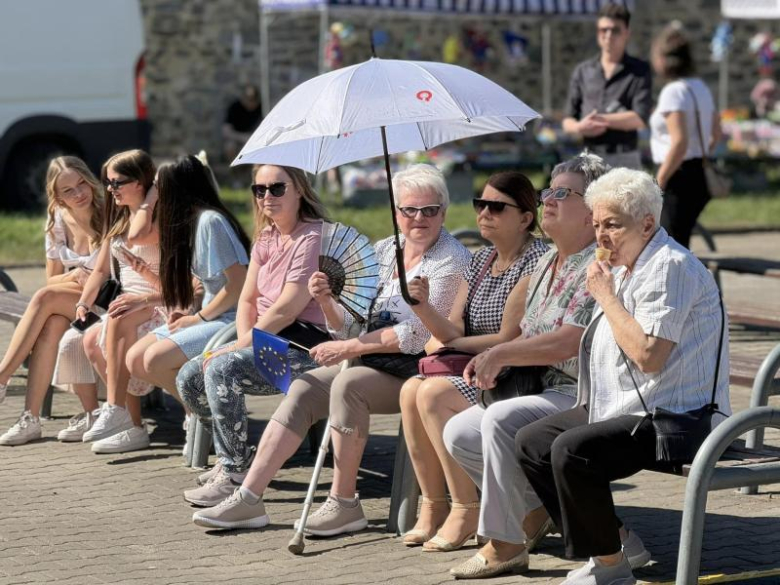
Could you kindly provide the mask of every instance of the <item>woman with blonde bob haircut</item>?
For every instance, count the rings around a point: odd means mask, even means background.
[[[715,280],[699,260],[658,225],[663,202],[659,186],[644,172],[617,168],[592,184],[586,192],[586,204],[591,208],[598,247],[609,252],[608,258],[591,262],[587,272],[587,289],[598,304],[580,345],[577,401],[572,409],[552,415],[519,430],[515,438],[518,460],[529,482],[562,533],[568,558],[591,558],[583,567],[569,573],[562,585],[586,585],[596,583],[635,585],[632,570],[650,560],[649,552],[635,559],[621,540],[621,524],[616,515],[609,484],[664,462],[657,460],[657,434],[647,413],[659,408],[679,414],[700,409],[714,400],[717,405],[712,424],[720,423],[731,412],[729,404],[728,329]]]
[[[84,412],[71,419],[68,427],[59,433],[58,438],[63,441],[81,440],[81,436],[94,422],[97,401],[94,372],[81,349],[81,334],[68,328],[75,315],[73,308],[94,265],[102,234],[102,201],[100,184],[84,162],[77,157],[63,156],[51,160],[46,177],[46,189],[48,201],[48,216],[45,232],[47,285],[36,292],[14,332],[8,350],[0,363],[0,403],[4,398],[10,377],[26,358],[30,358],[28,380],[24,411],[18,421],[0,439],[1,445],[19,445],[41,437],[40,413],[44,398],[51,383],[70,384],[81,401]]]

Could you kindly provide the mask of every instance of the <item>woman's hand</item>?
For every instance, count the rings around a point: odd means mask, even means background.
[[[173,333],[179,330],[196,325],[204,321],[197,315],[191,315],[186,311],[178,309],[171,312],[167,320],[169,332]]]
[[[313,273],[308,282],[308,290],[310,294],[318,304],[322,304],[333,297],[327,275],[325,273],[317,271]]]
[[[464,379],[470,385],[475,386],[483,390],[488,390],[495,387],[497,378],[503,367],[495,358],[495,354],[491,354],[491,350],[487,350],[473,357],[464,370]]]
[[[89,312],[89,308],[83,304],[79,304],[76,308],[75,314],[77,320],[81,321],[85,321],[87,313]]]
[[[238,349],[236,344],[232,343],[222,347],[214,351],[208,351],[204,353],[205,358],[203,362],[203,372],[205,373],[208,365],[212,359],[218,356],[236,351]]]
[[[330,341],[322,343],[314,347],[310,351],[310,355],[320,366],[328,366],[335,365],[344,360],[351,359],[360,355],[353,349],[353,340],[343,340],[339,341]]]
[[[594,298],[598,304],[603,306],[606,301],[615,297],[614,286],[614,277],[608,264],[602,261],[594,261],[588,266],[586,285],[588,291]]]
[[[426,354],[430,355],[445,346],[444,344],[435,337],[431,336],[431,337],[424,347]]]
[[[112,318],[119,319],[143,308],[148,304],[145,296],[127,293],[123,293],[116,297],[109,306],[108,311],[108,315]]]
[[[417,277],[408,282],[408,290],[411,297],[419,302],[417,305],[413,305],[412,308],[424,306],[428,304],[429,300],[429,282],[428,277],[424,276]]]
[[[150,272],[149,266],[143,259],[136,255],[121,247],[121,251],[132,270],[140,275],[144,275],[144,273]]]

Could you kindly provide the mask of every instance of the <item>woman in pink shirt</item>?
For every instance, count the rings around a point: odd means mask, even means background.
[[[242,481],[249,463],[248,430],[245,394],[260,395],[274,394],[278,391],[263,379],[255,368],[252,346],[252,329],[257,328],[283,337],[309,348],[328,339],[323,313],[308,291],[307,284],[310,277],[318,268],[322,222],[325,217],[325,209],[310,185],[305,172],[294,168],[261,164],[253,169],[254,184],[250,187],[256,199],[255,214],[256,233],[246,280],[239,299],[236,319],[238,338],[236,342],[224,346],[207,356],[199,356],[186,363],[179,372],[176,383],[180,394],[193,413],[209,423],[213,433],[218,462],[203,486],[184,492],[185,499],[199,506],[214,506],[231,494]],[[306,352],[290,347],[287,355],[293,378],[318,366]]]

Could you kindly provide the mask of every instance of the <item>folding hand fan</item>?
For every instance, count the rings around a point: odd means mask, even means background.
[[[325,223],[322,230],[321,249],[319,260],[319,270],[327,275],[332,293],[338,302],[362,324],[367,318],[371,303],[376,294],[379,281],[379,268],[373,247],[366,236],[358,232],[355,228],[338,223]]]

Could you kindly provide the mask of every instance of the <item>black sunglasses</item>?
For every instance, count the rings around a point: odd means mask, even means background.
[[[104,186],[113,190],[117,190],[123,186],[131,183],[136,181],[133,179],[126,179],[122,180],[110,179],[106,179],[104,182]]]
[[[284,182],[279,182],[268,185],[258,184],[251,185],[251,190],[256,198],[263,199],[267,192],[274,197],[282,197],[286,192],[288,183]]]
[[[521,207],[511,203],[501,201],[489,200],[478,198],[474,198],[472,201],[474,209],[477,213],[479,213],[487,208],[491,214],[497,214],[503,212],[507,206],[521,209]]]
[[[406,218],[415,218],[419,211],[425,218],[431,218],[436,216],[439,212],[441,205],[430,205],[428,206],[418,207],[410,206],[398,207],[399,212]]]

